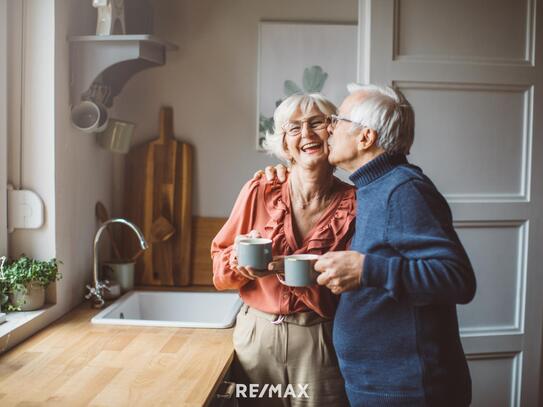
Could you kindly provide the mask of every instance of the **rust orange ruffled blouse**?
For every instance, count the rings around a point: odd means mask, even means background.
[[[329,251],[347,250],[354,231],[356,203],[355,188],[335,178],[333,201],[323,213],[320,219],[306,237],[301,246],[297,244],[293,230],[293,226],[288,182],[281,184],[277,182],[268,183],[264,177],[261,179],[251,180],[244,185],[236,201],[230,217],[212,242],[211,251],[213,262],[213,283],[218,290],[239,289],[242,300],[250,306],[265,312],[284,315],[312,310],[324,317],[332,317],[336,308],[338,297],[325,287],[317,285],[309,287],[289,287],[280,283],[275,274],[253,280],[247,279],[229,266],[229,260],[236,235],[249,233],[253,229],[259,231],[262,236],[272,240],[273,256],[307,253],[323,254]]]

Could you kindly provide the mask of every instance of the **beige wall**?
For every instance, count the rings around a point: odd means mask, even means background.
[[[158,113],[160,105],[170,105],[174,107],[175,133],[178,138],[190,142],[195,146],[194,213],[203,216],[227,216],[242,185],[257,170],[277,160],[255,150],[258,23],[262,20],[348,22],[357,23],[357,0],[330,1],[326,0],[160,0],[155,2],[155,34],[178,45],[180,51],[168,53],[166,66],[142,72],[131,79],[115,102],[115,114],[120,118],[137,122],[136,143],[156,137],[158,128]],[[116,196],[116,208],[120,207],[120,191]],[[122,163],[116,162],[118,176],[122,169]],[[122,184],[119,176],[116,184]]]
[[[110,210],[112,206],[113,185],[112,181],[113,161],[112,155],[97,145],[93,135],[84,134],[74,129],[70,124],[69,87],[69,45],[66,40],[69,35],[93,33],[96,14],[89,1],[85,8],[80,0],[56,0],[55,15],[55,172],[56,192],[55,196],[57,217],[56,224],[56,256],[63,261],[64,278],[58,283],[61,294],[57,298],[62,307],[69,309],[82,301],[86,284],[91,281],[92,267],[92,251],[94,234],[98,227],[95,215],[95,203],[100,199]]]

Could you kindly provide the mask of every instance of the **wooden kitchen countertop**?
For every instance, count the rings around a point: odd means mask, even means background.
[[[42,405],[75,406],[202,406],[210,401],[218,383],[222,380],[233,359],[232,329],[198,329],[174,328],[137,327],[91,324],[90,320],[99,310],[91,309],[88,303],[84,303],[51,325],[20,344],[0,357],[0,405],[5,406],[23,405],[28,406]]]

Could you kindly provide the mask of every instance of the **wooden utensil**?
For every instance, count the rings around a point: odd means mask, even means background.
[[[192,188],[192,149],[190,145],[176,140],[173,135],[173,112],[171,108],[165,107],[160,110],[160,134],[158,138],[134,148],[128,153],[126,159],[124,215],[141,227],[144,235],[149,237],[151,244],[136,263],[135,285],[184,286],[190,284],[191,277],[190,270],[192,216],[191,212]],[[126,249],[138,256],[137,240],[125,233],[123,240]]]
[[[167,240],[174,235],[175,229],[165,217],[161,216],[151,225],[151,235],[150,242],[153,243],[159,242],[163,242]]]
[[[130,263],[131,262],[136,262],[139,257],[143,254],[144,250],[140,248],[131,258],[129,258]]]
[[[98,201],[95,206],[95,214],[98,219],[102,224],[109,220],[109,215],[107,210],[104,204]],[[115,240],[112,232],[110,228],[106,228],[114,253],[116,259],[122,259],[120,252]]]

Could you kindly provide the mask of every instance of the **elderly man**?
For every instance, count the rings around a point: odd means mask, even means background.
[[[471,380],[459,336],[456,305],[470,302],[475,294],[475,277],[469,260],[453,228],[451,212],[447,202],[420,168],[408,163],[406,157],[414,140],[414,113],[409,103],[399,91],[389,87],[349,85],[350,94],[341,105],[338,116],[333,116],[329,127],[330,163],[350,172],[350,178],[357,188],[357,209],[356,230],[350,251],[327,253],[314,266],[320,273],[317,282],[342,295],[334,321],[333,340],[351,406],[446,406],[457,407],[468,406],[471,401]]]

